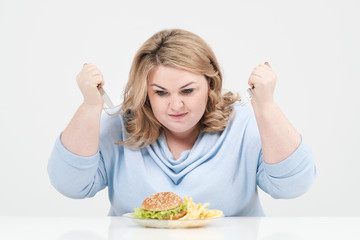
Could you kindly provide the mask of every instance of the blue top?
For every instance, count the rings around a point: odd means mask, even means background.
[[[88,157],[81,157],[70,152],[63,146],[59,137],[56,142],[48,163],[48,173],[53,186],[61,193],[72,198],[80,198],[91,197],[104,188],[108,186],[108,193],[111,204],[109,215],[114,216],[132,212],[134,208],[139,207],[144,199],[151,194],[164,191],[171,191],[181,196],[192,197],[195,203],[210,203],[209,209],[221,209],[226,216],[265,216],[259,200],[257,186],[275,198],[294,198],[306,192],[314,180],[315,176],[315,167],[311,150],[302,137],[300,145],[293,154],[279,163],[273,164],[267,164],[263,160],[260,137],[254,113],[251,105],[242,106],[234,104],[234,115],[223,132],[215,133],[201,133],[191,150],[184,151],[176,161],[168,148],[164,134],[152,144],[142,149],[134,149],[114,143],[125,140],[124,129],[124,121],[121,115],[111,116],[103,114],[101,119],[99,151],[95,155]]]

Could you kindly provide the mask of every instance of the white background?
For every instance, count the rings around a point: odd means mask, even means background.
[[[168,28],[182,28],[198,34],[212,47],[224,72],[224,88],[237,92],[243,92],[247,87],[247,80],[255,65],[268,61],[279,76],[276,92],[276,100],[290,120],[306,139],[313,150],[317,167],[317,179],[309,192],[298,198],[290,200],[275,200],[261,192],[261,199],[267,216],[360,216],[359,166],[360,128],[359,74],[360,42],[360,4],[357,0],[327,1],[323,0],[289,1],[284,0],[270,1],[227,1],[193,0],[171,1],[162,0],[142,1],[96,1],[92,0],[74,1],[24,1],[1,0],[0,5],[0,68],[1,89],[0,100],[1,117],[0,132],[0,215],[107,215],[109,205],[106,188],[92,199],[74,200],[60,195],[50,184],[46,171],[47,161],[55,140],[69,121],[83,99],[74,78],[86,62],[91,62],[99,67],[105,78],[105,88],[115,104],[120,104],[122,91],[127,79],[133,56],[143,42],[156,32]]]

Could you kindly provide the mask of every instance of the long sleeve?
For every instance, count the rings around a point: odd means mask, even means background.
[[[72,198],[80,198],[91,197],[107,186],[111,206],[109,216],[119,216],[125,213],[132,212],[134,208],[140,206],[144,198],[154,193],[164,191],[171,191],[181,196],[192,197],[195,202],[204,203],[209,202],[212,209],[221,209],[226,216],[265,216],[258,195],[258,186],[275,198],[292,198],[302,194],[308,190],[315,177],[315,168],[312,154],[304,139],[296,151],[282,162],[275,164],[266,164],[262,158],[260,137],[255,117],[251,107],[236,105],[234,114],[225,130],[218,133],[201,133],[191,150],[184,151],[178,159],[174,159],[167,145],[166,139],[163,134],[152,144],[142,149],[134,149],[115,143],[124,141],[126,137],[124,121],[121,116],[110,117],[104,114],[100,128],[100,141],[99,150],[95,155],[88,157],[81,157],[73,154],[66,149],[58,137],[48,163],[48,172],[52,183],[57,190],[63,194]]]
[[[260,188],[274,198],[294,198],[303,194],[308,190],[315,179],[316,171],[312,152],[306,143],[303,138],[299,147],[287,159],[275,164],[268,164],[263,161],[262,154],[261,152],[258,163],[257,178],[257,182]]]
[[[106,187],[107,183],[107,178],[103,160],[99,150],[95,155],[88,157],[84,157],[78,156],[70,152],[63,146],[59,136],[55,143],[55,145],[49,159],[47,168],[49,177],[52,184],[60,193],[71,198],[85,198],[94,196],[97,192]]]

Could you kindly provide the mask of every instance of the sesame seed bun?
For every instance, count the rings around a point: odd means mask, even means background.
[[[146,198],[143,202],[141,206],[141,208],[142,208],[149,211],[160,211],[173,209],[179,207],[183,202],[182,198],[176,194],[171,192],[161,192],[152,195]]]

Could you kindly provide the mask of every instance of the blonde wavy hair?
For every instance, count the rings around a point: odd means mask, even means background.
[[[128,133],[130,135],[128,139],[119,143],[131,147],[142,148],[153,143],[160,135],[163,129],[162,125],[153,114],[147,94],[147,79],[150,72],[153,68],[159,65],[163,65],[177,68],[204,75],[208,82],[209,87],[208,102],[204,114],[199,122],[200,131],[203,131],[212,133],[219,132],[224,130],[233,111],[232,104],[239,99],[239,95],[234,95],[232,92],[222,93],[222,74],[218,63],[214,53],[204,40],[191,32],[179,29],[172,29],[158,32],[148,39],[139,49],[134,58],[131,68],[128,81],[124,91],[124,100],[120,110],[125,120],[125,126]]]

